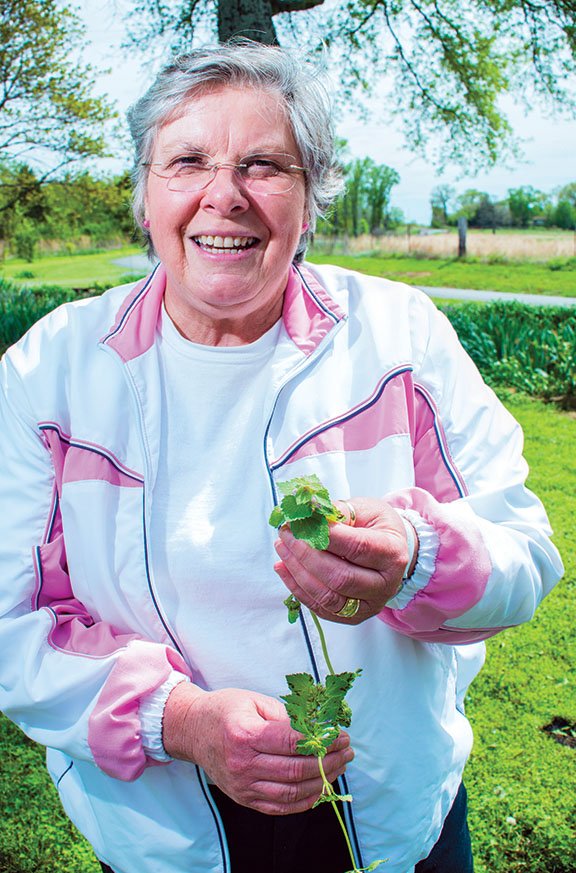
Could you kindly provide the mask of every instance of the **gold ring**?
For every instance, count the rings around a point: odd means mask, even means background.
[[[356,513],[353,506],[350,502],[344,500],[343,502],[346,506],[348,510],[349,514],[349,518],[348,525],[354,527],[356,522]]]
[[[350,618],[355,616],[359,610],[360,606],[360,600],[356,598],[347,598],[345,603],[343,607],[335,614],[340,617]]]

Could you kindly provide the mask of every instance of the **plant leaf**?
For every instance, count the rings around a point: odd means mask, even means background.
[[[308,518],[313,515],[313,508],[309,500],[305,502],[298,502],[294,495],[286,495],[281,502],[281,508],[287,521],[298,520]]]
[[[324,550],[328,548],[329,542],[329,527],[327,519],[321,515],[315,514],[308,518],[295,520],[290,523],[290,528],[295,538],[304,540],[312,547],[319,550]]]
[[[280,506],[275,506],[269,518],[269,524],[275,528],[279,528],[286,520],[283,512]]]
[[[280,506],[273,510],[269,520],[272,526],[278,527],[283,523],[288,522],[295,537],[304,540],[315,549],[326,550],[329,544],[329,522],[338,522],[344,517],[332,502],[328,491],[315,473],[309,476],[297,477],[290,480],[278,483],[278,490],[283,496]]]
[[[301,605],[300,601],[291,593],[283,602],[288,610],[288,619],[289,623],[295,623],[300,615]]]
[[[286,678],[291,693],[282,697],[293,728],[302,734],[303,738],[297,742],[297,751],[302,754],[324,757],[329,746],[338,737],[340,725],[348,726],[350,722],[351,710],[344,702],[344,697],[360,671],[348,672],[327,676],[325,685],[314,682],[313,677],[307,673],[290,674]]]

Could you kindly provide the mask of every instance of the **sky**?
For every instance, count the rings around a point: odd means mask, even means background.
[[[509,188],[529,185],[548,193],[576,179],[576,120],[551,119],[535,108],[527,116],[510,100],[506,105],[506,110],[515,132],[523,141],[523,158],[506,166],[501,165],[476,175],[463,175],[462,167],[449,167],[439,176],[429,162],[407,149],[399,128],[379,117],[377,96],[370,104],[374,107],[371,119],[367,123],[351,113],[342,117],[337,124],[337,134],[348,141],[350,154],[354,157],[368,156],[397,170],[402,181],[392,190],[392,205],[400,208],[408,221],[425,224],[430,222],[430,192],[437,184],[451,184],[458,194],[471,187],[483,191],[498,199],[505,197]],[[109,96],[116,104],[122,119],[128,107],[147,89],[157,68],[141,51],[129,58],[121,47],[125,37],[125,25],[122,10],[130,7],[130,0],[76,0],[74,5],[85,24],[88,47],[82,54],[82,59],[101,69],[111,68],[111,73],[97,77],[98,92]],[[100,169],[116,172],[130,165],[126,152],[123,158],[102,162]]]

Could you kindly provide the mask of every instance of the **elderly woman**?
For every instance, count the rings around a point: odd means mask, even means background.
[[[464,691],[482,663],[482,639],[528,619],[562,573],[543,508],[526,487],[520,430],[481,379],[442,314],[416,289],[330,267],[302,266],[307,237],[338,187],[328,105],[319,80],[303,61],[277,48],[242,45],[195,51],[169,65],[129,114],[136,148],[135,212],[160,263],[150,276],[134,286],[113,289],[99,298],[63,306],[42,320],[6,354],[1,370],[2,496],[0,623],[0,706],[30,737],[48,747],[48,766],[66,811],[92,844],[105,870],[126,873],[344,872],[353,865],[329,805],[311,809],[323,786],[315,758],[297,754],[295,732],[280,701],[287,672],[328,672],[310,609],[321,617],[336,670],[364,669],[350,695],[354,716],[350,731],[340,733],[323,762],[327,777],[354,795],[345,812],[356,869],[385,857],[387,873],[467,873],[472,870],[462,775],[473,737],[462,707]],[[316,551],[283,527],[278,534],[266,523],[282,480],[315,473],[341,502],[343,521],[332,525],[328,550]],[[304,605],[298,625],[289,626],[283,601],[290,589]]]

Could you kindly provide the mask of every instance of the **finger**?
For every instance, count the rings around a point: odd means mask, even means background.
[[[356,625],[380,611],[380,606],[371,604],[366,601],[360,600],[359,608],[353,617],[339,616],[337,610],[333,611],[324,610],[310,596],[307,590],[301,587],[283,563],[276,563],[274,568],[286,586],[302,604],[306,606],[321,618],[337,623]],[[340,596],[338,602],[338,609],[342,609],[346,604],[348,597]]]
[[[319,776],[319,770],[317,760],[314,756],[304,755],[297,752],[291,755],[278,755],[267,752],[255,754],[250,760],[250,773],[252,777],[269,781],[289,784],[302,782]],[[332,778],[342,770],[354,757],[354,752],[346,738],[347,745],[328,752],[325,757],[323,766],[327,775]],[[298,739],[302,739],[301,735],[296,734]]]
[[[267,722],[260,727],[251,744],[254,751],[259,753],[283,756],[295,756],[302,757],[295,747],[297,743],[303,736],[291,727],[289,717],[285,707],[281,702],[270,699],[277,703],[283,714],[281,719]],[[328,754],[345,751],[350,747],[350,735],[345,731],[340,731],[339,735],[328,748]]]
[[[302,541],[297,539],[287,530],[283,530],[275,546],[277,553],[300,587],[308,593],[308,599],[312,598],[314,605],[326,612],[337,613],[348,597],[355,597],[361,600],[371,600],[382,584],[382,575],[376,570],[367,568],[342,559],[329,551],[320,551],[312,548]]]
[[[392,566],[399,560],[406,565],[407,555],[407,544],[404,526],[395,509],[381,499],[357,498],[353,501],[336,501],[337,506],[344,516],[344,522],[330,525],[330,540],[329,551],[353,563],[379,571]]]

